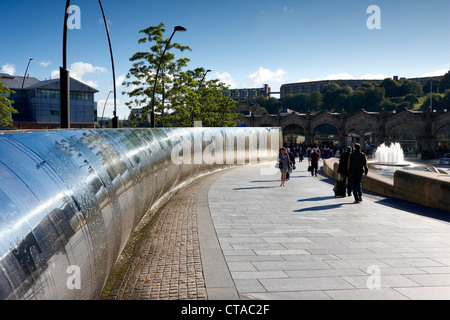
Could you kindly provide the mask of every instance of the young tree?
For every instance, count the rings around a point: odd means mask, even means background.
[[[150,47],[148,52],[136,52],[130,59],[133,63],[132,67],[126,77],[125,85],[133,89],[127,94],[132,100],[126,103],[130,108],[135,107],[142,107],[140,122],[147,122],[152,110],[151,106],[153,97],[153,92],[155,84],[155,78],[159,63],[161,63],[156,86],[154,106],[155,106],[155,113],[161,114],[165,112],[166,107],[165,105],[166,101],[170,101],[172,92],[167,91],[167,87],[171,87],[174,78],[178,76],[181,71],[187,64],[189,58],[182,58],[176,59],[174,53],[170,52],[176,50],[183,52],[187,50],[192,50],[188,47],[175,42],[168,44],[169,40],[163,38],[166,31],[164,24],[162,22],[157,26],[152,26],[139,32],[146,35],[137,42],[143,44],[150,43]],[[161,123],[161,118],[155,116],[155,122]],[[166,53],[164,52],[167,45]]]
[[[18,111],[11,106],[15,102],[13,101],[8,99],[8,95],[13,94],[14,94],[14,91],[13,91],[8,88],[0,81],[0,127],[7,127],[11,125],[13,121],[12,116],[13,113],[17,113]]]
[[[228,89],[225,85],[216,79],[204,81],[203,77],[206,71],[202,68],[198,68],[193,71],[189,70],[180,74],[180,76],[174,83],[177,93],[176,102],[173,106],[173,111],[170,116],[172,122],[178,126],[190,127],[193,126],[195,121],[201,121],[203,127],[213,127],[222,126],[220,127],[236,126],[236,119],[238,116],[236,102],[223,94]]]

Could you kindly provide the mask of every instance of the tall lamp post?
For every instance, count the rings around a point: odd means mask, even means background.
[[[114,108],[112,122],[112,128],[118,128],[118,120],[117,113],[116,98],[117,100],[116,91],[116,82],[115,71],[113,54],[111,42],[110,37],[109,30],[107,22],[102,5],[101,0],[98,0],[102,13],[105,26],[108,39],[110,52],[112,68],[113,78],[114,98]]]
[[[22,110],[22,97],[24,86],[25,80],[27,76],[28,69],[30,64],[33,59],[34,58],[30,58],[27,65],[25,73],[23,78],[20,95],[19,114],[19,129],[21,129],[21,120],[22,114],[21,116]]]
[[[60,67],[60,101],[61,115],[60,124],[61,128],[70,128],[70,74],[67,68],[67,25],[69,14],[70,0],[66,0],[63,33],[63,67]],[[106,19],[101,2],[100,0],[99,0],[99,4],[101,9],[107,33],[110,51],[113,74],[114,98],[114,105],[113,128],[118,128],[118,118],[116,112],[116,84],[114,64],[112,49],[109,33],[109,31]]]
[[[67,23],[69,14],[70,0],[67,0],[66,2],[64,22],[63,33],[63,65],[60,69],[60,126],[62,129],[69,128],[70,124],[70,74],[67,68]]]
[[[203,82],[207,74],[208,73],[212,71],[208,69],[204,74],[202,79],[201,80],[197,89],[196,92],[198,94],[202,85]],[[192,124],[194,128],[195,125],[194,121],[195,119],[194,110],[194,106],[193,105],[191,117],[192,117]]]
[[[162,55],[159,62],[155,77],[155,82],[152,96],[151,115],[151,128],[155,128],[155,110],[154,112],[155,104],[155,94],[157,83],[158,74],[161,66],[162,61],[169,44],[174,36],[175,32],[179,31],[182,32],[186,31],[185,27],[180,26],[176,26],[173,32],[166,45]]]
[[[104,122],[104,114],[105,108],[107,104],[107,102],[109,98],[111,92],[112,92],[114,91],[110,91],[108,94],[107,99],[106,99],[102,114],[102,123],[101,128],[103,128]]]
[[[212,71],[208,69],[204,74],[204,75],[201,81],[200,82],[200,83],[197,89],[197,93],[199,92],[200,88],[201,87],[204,80],[207,74],[208,73]]]

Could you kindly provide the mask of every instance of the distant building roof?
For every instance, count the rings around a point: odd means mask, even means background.
[[[26,77],[24,84],[24,89],[30,89],[41,88],[51,90],[60,90],[60,80],[56,79],[41,81],[33,77]],[[0,81],[7,87],[13,90],[20,90],[22,87],[22,83],[25,77],[17,76],[12,76],[8,74],[0,73]],[[75,79],[70,78],[70,87],[71,91],[76,91],[91,92],[95,93],[99,92],[99,91]]]
[[[60,90],[60,78],[56,79],[41,81],[30,86],[29,89],[40,88],[52,90]],[[89,86],[88,85],[73,78],[70,78],[70,90],[73,91],[93,92],[95,93],[100,92],[97,90]]]
[[[8,88],[14,90],[20,90],[22,87],[22,82],[23,84],[24,77],[20,76],[12,76],[8,74],[1,73],[0,76],[0,81]],[[23,88],[27,88],[37,83],[41,81],[33,77],[26,77],[25,80]]]

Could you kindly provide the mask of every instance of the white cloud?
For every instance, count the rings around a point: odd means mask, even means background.
[[[122,84],[126,78],[126,75],[124,74],[116,78],[116,87],[121,87],[122,85]]]
[[[41,66],[45,68],[47,67],[51,64],[53,63],[50,61],[42,60],[44,61],[40,61],[39,64]]]
[[[7,63],[6,64],[0,67],[1,72],[4,73],[12,75],[15,75],[16,72],[15,65],[14,65]]]
[[[261,86],[264,84],[271,82],[281,82],[283,81],[283,77],[286,73],[287,72],[282,69],[278,69],[278,70],[274,72],[268,69],[264,69],[263,67],[260,67],[258,71],[248,76],[250,80],[250,86],[252,87]]]
[[[293,13],[294,10],[291,8],[287,6],[285,6],[283,7],[283,11],[284,11],[288,13]]]
[[[71,78],[72,77],[80,81],[82,81],[83,76],[87,73],[96,73],[97,71],[101,72],[105,72],[108,70],[102,67],[95,67],[91,64],[82,62],[77,62],[72,64],[69,71],[70,71]]]
[[[207,78],[216,79],[217,79],[224,83],[232,88],[235,88],[237,84],[234,81],[231,75],[227,72],[219,73],[220,72],[216,72],[212,74]]]
[[[383,74],[366,74],[362,76],[361,75],[360,79],[375,80],[383,80],[390,77]]]
[[[102,116],[106,118],[111,118],[113,117],[114,105],[114,97],[112,92],[106,102],[106,99],[99,100],[97,103],[97,114],[98,118],[101,118]],[[119,99],[116,99],[116,112],[119,119],[124,119],[128,118],[130,111],[127,105]]]
[[[450,69],[441,69],[433,72],[429,72],[425,73],[421,76],[419,77],[433,77],[442,76],[446,74],[449,70]]]
[[[81,62],[72,63],[69,69],[70,75],[70,77],[75,79],[95,88],[99,87],[96,81],[88,80],[82,80],[85,75],[90,73],[105,72],[107,71],[107,69],[102,67],[96,67],[89,63]],[[59,78],[59,74],[60,74],[59,70],[53,70],[51,76],[52,79]]]

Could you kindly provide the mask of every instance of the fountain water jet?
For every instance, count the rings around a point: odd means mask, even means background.
[[[409,166],[411,163],[406,162],[404,157],[404,153],[401,147],[400,143],[392,143],[389,147],[384,143],[377,148],[375,153],[374,160],[371,162],[372,164],[390,166]]]

